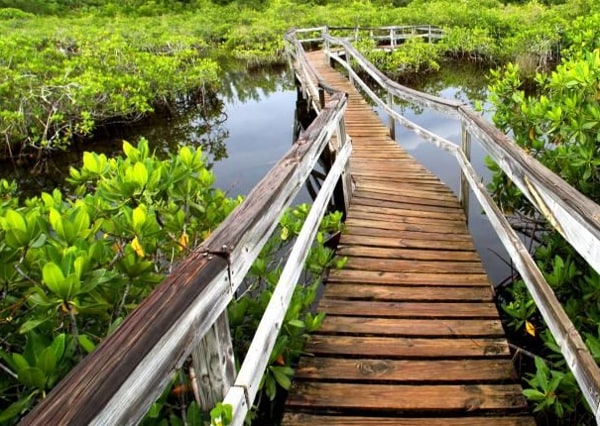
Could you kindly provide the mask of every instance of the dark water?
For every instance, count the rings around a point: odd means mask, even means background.
[[[118,155],[123,138],[133,143],[141,137],[146,137],[157,152],[164,153],[176,150],[179,145],[189,144],[202,146],[210,161],[217,178],[216,185],[233,195],[247,194],[291,146],[293,141],[296,94],[291,73],[284,69],[252,73],[242,70],[224,75],[224,88],[219,98],[204,99],[203,106],[187,108],[176,118],[151,120],[143,125],[131,126],[71,152],[53,156],[42,164],[46,173],[33,174],[30,167],[5,167],[4,176],[15,177],[21,182],[25,192],[31,194],[61,186],[70,165],[78,166],[83,149]],[[457,70],[453,68],[446,72],[422,81],[417,88],[439,96],[470,101],[485,101],[485,83],[482,72],[475,68]],[[500,282],[508,275],[509,269],[495,253],[505,256],[500,244],[473,195],[469,215],[470,226],[477,249],[493,282]],[[459,168],[452,157],[397,126],[397,140],[414,156],[458,193]],[[417,110],[399,104],[398,108],[410,119],[456,143],[460,141],[460,124],[437,113]],[[472,155],[475,168],[485,181],[490,177],[483,163],[484,152],[473,140]],[[310,202],[309,193],[305,190],[297,197],[296,202]]]

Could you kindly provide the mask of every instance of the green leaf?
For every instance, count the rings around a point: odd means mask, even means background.
[[[24,323],[21,326],[18,331],[20,334],[24,334],[36,328],[40,325],[49,320],[50,319],[48,316],[47,318],[41,319],[36,319],[28,320]]]
[[[31,399],[36,395],[37,395],[38,391],[34,391],[24,398],[22,398],[17,401],[13,403],[0,413],[0,423],[6,422],[12,419],[16,419],[21,413],[27,409],[30,404]]]
[[[133,210],[132,215],[132,226],[133,230],[137,233],[141,233],[141,228],[145,223],[147,218],[146,209],[142,204]]]
[[[14,210],[8,210],[5,215],[5,230],[17,230],[26,233],[27,227],[24,217],[18,212]]]
[[[57,359],[53,347],[46,347],[41,353],[38,358],[37,365],[35,365],[44,372],[46,377],[53,375],[55,372],[57,363]]]
[[[18,378],[20,382],[27,386],[37,388],[41,390],[45,389],[46,383],[46,377],[41,369],[37,367],[29,367],[18,372]]]
[[[78,341],[81,346],[88,354],[92,352],[95,348],[95,344],[91,341],[87,335],[82,334],[78,336]]]
[[[57,336],[54,339],[51,345],[51,347],[54,352],[57,361],[60,361],[62,359],[65,349],[66,341],[66,337],[65,333],[62,333]]]
[[[90,217],[86,210],[82,208],[79,208],[72,222],[74,227],[73,231],[75,235],[80,237],[85,238],[89,235]]]
[[[281,369],[283,368],[281,367],[270,367],[270,369],[276,382],[285,390],[289,390],[289,389],[291,385],[291,380],[289,376],[285,374],[285,371]]]
[[[17,368],[18,371],[24,370],[30,367],[29,363],[28,362],[23,355],[17,353],[13,353],[12,355],[12,359],[14,364]]]
[[[58,265],[53,262],[48,262],[43,268],[42,272],[43,280],[52,293],[60,297],[64,300],[67,299],[62,295],[64,294],[68,296],[68,289],[63,288],[65,283],[65,278],[63,273],[61,269]]]
[[[51,208],[49,212],[49,221],[52,227],[55,231],[61,238],[66,239],[65,234],[62,215],[55,209]]]

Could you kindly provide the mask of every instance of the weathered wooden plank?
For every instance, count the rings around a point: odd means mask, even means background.
[[[460,209],[439,209],[439,211],[419,210],[410,205],[402,205],[399,203],[384,203],[380,204],[376,201],[367,199],[355,198],[353,202],[353,206],[360,206],[364,208],[369,207],[376,208],[372,211],[378,211],[381,213],[391,214],[399,216],[406,216],[438,219],[442,221],[446,220],[455,221],[464,221],[464,215]]]
[[[353,205],[348,214],[348,218],[356,218],[389,221],[404,223],[409,224],[414,224],[418,226],[437,226],[443,229],[447,227],[458,232],[465,233],[467,230],[464,220],[459,219],[453,220],[445,220],[441,221],[435,218],[429,218],[395,215],[394,212],[384,209],[381,211],[369,206],[361,206]]]
[[[473,382],[482,382],[501,381],[506,384],[517,380],[517,376],[511,359],[477,359],[455,360],[399,360],[370,358],[350,359],[326,357],[304,357],[297,368],[295,378],[302,380],[331,380],[361,382],[393,382],[397,383],[418,382],[428,383]]]
[[[354,235],[342,234],[340,241],[341,244],[385,247],[398,248],[404,248],[427,249],[434,250],[438,249],[445,250],[458,250],[462,251],[469,250],[474,250],[473,242],[465,241],[445,241],[440,239],[429,241],[422,239],[418,239],[386,237],[377,237],[365,233],[365,235]],[[440,238],[449,234],[440,234]]]
[[[484,274],[434,274],[425,272],[415,273],[369,271],[349,270],[343,269],[330,271],[328,278],[328,282],[361,283],[371,283],[375,284],[428,286],[432,285],[447,286],[490,286],[489,278]]]
[[[535,422],[532,417],[524,417],[507,416],[497,417],[493,416],[477,417],[438,417],[416,418],[406,417],[402,418],[398,417],[372,417],[358,416],[354,417],[330,415],[314,415],[303,413],[286,413],[283,418],[282,425],[287,426],[325,425],[336,426],[480,426],[484,425],[505,426],[535,426]]]
[[[501,322],[497,319],[483,319],[479,318],[471,320],[457,319],[410,319],[336,316],[329,312],[319,330],[319,334],[367,334],[371,336],[387,336],[454,337],[467,337],[471,336],[488,337],[502,337],[504,333]]]
[[[431,410],[440,411],[467,411],[473,414],[480,411],[522,411],[528,409],[519,385],[420,385],[416,386],[406,385],[339,384],[335,383],[304,383],[296,382],[293,391],[288,398],[287,404],[291,407],[318,407],[329,408],[334,411],[353,408],[362,410],[419,411]]]
[[[195,379],[197,384],[200,409],[204,411],[209,411],[224,398],[235,379],[235,366],[234,355],[227,312],[223,312],[197,346],[192,349],[192,362],[195,373]]]
[[[467,247],[472,247],[472,238],[469,234],[463,233],[446,233],[426,232],[392,229],[381,227],[355,226],[351,224],[345,227],[345,231],[348,235],[353,236],[383,237],[388,238],[400,238],[404,240],[422,240],[427,241],[438,238],[444,238],[446,242],[456,242],[463,243]]]
[[[481,338],[455,338],[451,339],[437,338],[369,337],[360,336],[314,335],[307,344],[305,349],[307,353],[323,355],[404,358],[447,358],[480,357],[506,357],[510,355],[508,345],[505,339]]]
[[[457,203],[456,197],[448,191],[434,190],[436,191],[422,191],[418,185],[405,185],[398,187],[398,182],[390,182],[386,180],[372,182],[364,181],[364,179],[358,187],[357,185],[357,191],[367,191],[372,193],[376,193],[380,196],[395,195],[403,197],[413,197],[430,200],[439,200],[445,202]]]
[[[423,250],[411,249],[371,247],[367,246],[349,246],[341,244],[336,251],[336,254],[340,256],[346,256],[372,258],[401,259],[410,260],[435,260],[449,262],[481,262],[478,254],[474,251],[455,251],[433,250]],[[436,234],[433,234],[434,237],[440,237]]]
[[[390,202],[409,203],[414,204],[427,205],[456,208],[460,207],[460,205],[456,199],[446,198],[440,196],[440,198],[436,199],[424,197],[416,191],[409,193],[406,191],[399,191],[395,194],[385,194],[378,192],[372,192],[358,188],[353,195],[357,197]]]
[[[451,224],[441,224],[438,222],[434,224],[429,223],[419,225],[407,223],[397,220],[388,215],[377,215],[377,217],[372,217],[374,213],[363,215],[363,218],[354,218],[358,215],[354,214],[346,220],[346,225],[349,227],[363,228],[386,229],[393,231],[406,231],[412,233],[407,235],[418,235],[419,237],[426,238],[425,234],[434,234],[467,235],[464,224],[455,226]],[[438,238],[441,236],[431,235],[430,238]]]
[[[356,299],[390,301],[430,301],[434,302],[447,301],[478,301],[493,302],[493,297],[492,288],[487,286],[481,286],[477,287],[473,286],[466,287],[446,286],[427,286],[423,285],[417,286],[387,285],[369,284],[365,283],[359,284],[342,283],[328,282],[324,291],[323,297],[333,299],[344,299],[351,300]]]
[[[402,209],[411,211],[420,212],[420,215],[427,217],[443,217],[448,215],[457,218],[462,218],[462,210],[457,204],[453,206],[441,206],[421,204],[413,204],[408,202],[394,201],[390,201],[354,196],[354,204],[366,206],[370,206],[386,208]],[[437,215],[433,213],[438,213]]]
[[[415,302],[409,302],[353,301],[333,299],[322,299],[318,308],[333,315],[364,316],[382,316],[402,318],[489,318],[498,318],[498,314],[494,303],[454,302],[441,302],[437,303]]]
[[[411,272],[420,272],[425,270],[431,273],[478,273],[483,274],[484,272],[481,262],[472,262],[466,261],[456,262],[425,260],[417,262],[410,260],[387,258],[359,257],[348,256],[345,268],[365,271],[396,272],[394,271]]]

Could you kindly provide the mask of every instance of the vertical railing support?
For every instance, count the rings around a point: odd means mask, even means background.
[[[352,184],[349,161],[344,168],[333,194],[334,203],[337,210],[342,210],[345,219],[347,214],[352,196]],[[343,115],[337,125],[336,134],[337,144],[333,153],[332,151],[332,157],[331,164],[334,163],[338,153],[346,144],[351,142],[347,137]]]
[[[324,57],[328,58],[330,55],[330,43],[327,37],[329,34],[328,26],[324,26],[322,31],[322,35],[324,42],[324,49],[326,56]]]
[[[460,177],[460,186],[459,201],[462,206],[464,211],[467,224],[469,220],[469,185],[465,173],[461,168]],[[471,136],[464,122],[461,130],[461,149],[464,154],[469,162],[471,161]]]
[[[196,378],[197,394],[200,409],[208,413],[217,403],[222,401],[235,379],[235,369],[233,349],[228,320],[227,311],[224,311],[192,352],[192,363]]]
[[[392,50],[394,50],[396,46],[395,32],[395,28],[391,28],[390,31],[390,45]]]
[[[346,52],[345,58],[348,65],[348,79],[351,85],[354,86],[354,79],[352,74],[353,70],[352,68],[350,55],[346,54],[348,53]]]
[[[389,125],[388,123],[390,139],[395,140],[395,120],[394,116],[390,113],[388,115]],[[389,91],[387,93],[387,104],[389,109],[393,111],[394,105],[394,98],[393,94]]]
[[[325,107],[325,92],[323,88],[324,87],[319,86],[318,88],[319,100],[319,104],[322,111]]]

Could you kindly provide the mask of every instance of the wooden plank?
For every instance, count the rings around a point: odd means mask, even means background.
[[[423,286],[427,285],[448,286],[490,286],[489,278],[484,274],[433,274],[425,272],[417,273],[389,272],[349,270],[331,270],[328,277],[328,282],[362,283],[385,284],[392,285],[396,284],[401,285],[410,285]]]
[[[443,238],[448,242],[460,242],[464,243],[465,247],[472,246],[472,237],[466,233],[444,233],[426,232],[391,229],[383,227],[374,227],[375,223],[374,221],[370,227],[362,226],[349,225],[345,227],[345,231],[352,236],[360,236],[379,237],[409,239],[416,239],[428,241],[438,238]]]
[[[451,417],[404,418],[396,417],[370,417],[360,416],[354,417],[330,415],[314,415],[303,413],[286,413],[283,418],[282,425],[287,426],[325,425],[336,426],[480,426],[484,425],[505,426],[535,426],[535,421],[530,417],[523,417],[507,416],[497,417],[493,416],[477,417],[463,417],[459,418]]]
[[[384,194],[380,192],[363,190],[359,188],[355,191],[354,196],[362,198],[392,202],[406,203],[437,206],[441,207],[460,208],[460,206],[457,200],[449,197],[444,198],[440,196],[437,200],[432,197],[424,197],[417,191],[410,193],[406,191],[399,191],[395,194]]]
[[[474,250],[473,242],[467,241],[446,241],[442,239],[444,234],[440,234],[440,239],[433,240],[402,238],[375,237],[364,232],[365,235],[354,235],[342,234],[340,244],[373,246],[378,247],[402,248],[439,250],[458,250],[463,251]]]
[[[462,214],[462,210],[458,205],[452,206],[440,206],[420,204],[414,204],[404,201],[405,202],[395,201],[388,201],[370,198],[355,196],[354,199],[354,204],[378,207],[399,209],[403,209],[420,213],[416,216],[439,217],[443,217],[447,215],[453,216],[455,218],[461,218]],[[433,214],[438,212],[438,215]]]
[[[434,339],[428,338],[378,337],[323,335],[314,335],[304,348],[307,353],[323,355],[398,358],[443,358],[486,357],[506,357],[511,356],[506,339],[478,338],[438,338]]]
[[[366,199],[354,198],[353,201],[353,207],[360,206],[366,208],[370,207],[373,212],[385,213],[400,216],[404,216],[437,219],[443,221],[464,221],[464,215],[460,209],[456,209],[446,210],[442,209],[438,212],[417,210],[408,205],[409,206],[402,206],[398,204],[391,203],[387,206],[383,205],[379,205],[375,201]]]
[[[431,273],[485,273],[480,262],[470,262],[466,261],[456,262],[425,260],[417,262],[413,260],[361,257],[347,256],[346,269],[355,269],[365,271],[372,271],[393,272],[397,271],[408,272],[420,272],[425,270]]]
[[[370,301],[352,301],[332,299],[322,299],[319,305],[319,309],[333,315],[364,316],[381,316],[403,318],[489,318],[494,319],[499,317],[494,303],[454,302],[441,302],[437,303],[415,302],[392,302]]]
[[[342,299],[351,300],[355,299],[389,301],[430,301],[434,302],[449,301],[478,301],[493,302],[493,295],[491,287],[487,286],[474,287],[428,286],[423,285],[417,286],[388,285],[368,284],[356,284],[328,282],[325,287],[323,297],[333,299]]]
[[[483,319],[479,318],[471,320],[457,319],[409,319],[387,318],[357,317],[336,316],[330,313],[324,320],[323,325],[319,330],[319,334],[367,334],[371,336],[399,336],[458,337],[478,336],[483,337],[502,337],[504,333],[500,319]]]
[[[514,382],[518,379],[511,359],[478,359],[456,360],[399,360],[370,358],[350,359],[323,357],[303,357],[296,370],[295,379],[304,380],[317,380],[321,381],[332,380],[360,382],[380,382],[395,383],[420,382],[428,383],[471,382],[482,382],[501,381],[505,383]]]
[[[424,250],[393,248],[383,248],[379,247],[339,245],[336,251],[337,256],[346,256],[371,258],[403,259],[408,260],[435,260],[447,262],[480,262],[479,255],[474,251],[455,251],[433,250]],[[431,235],[437,236],[436,233]]]
[[[346,409],[404,411],[408,412],[429,410],[442,411],[467,411],[473,414],[482,411],[523,411],[527,409],[527,404],[523,396],[519,385],[478,385],[474,384],[464,385],[382,385],[360,384],[316,383],[303,383],[295,382],[293,391],[288,398],[287,403],[289,407],[319,407],[328,408],[334,411]]]
[[[465,221],[460,219],[452,220],[446,220],[440,221],[439,219],[407,216],[399,216],[394,214],[388,210],[383,209],[380,211],[368,206],[361,206],[353,205],[348,214],[348,218],[353,219],[381,220],[391,222],[397,222],[409,224],[414,224],[421,227],[437,227],[443,229],[448,228],[454,231],[463,233],[467,232]]]

